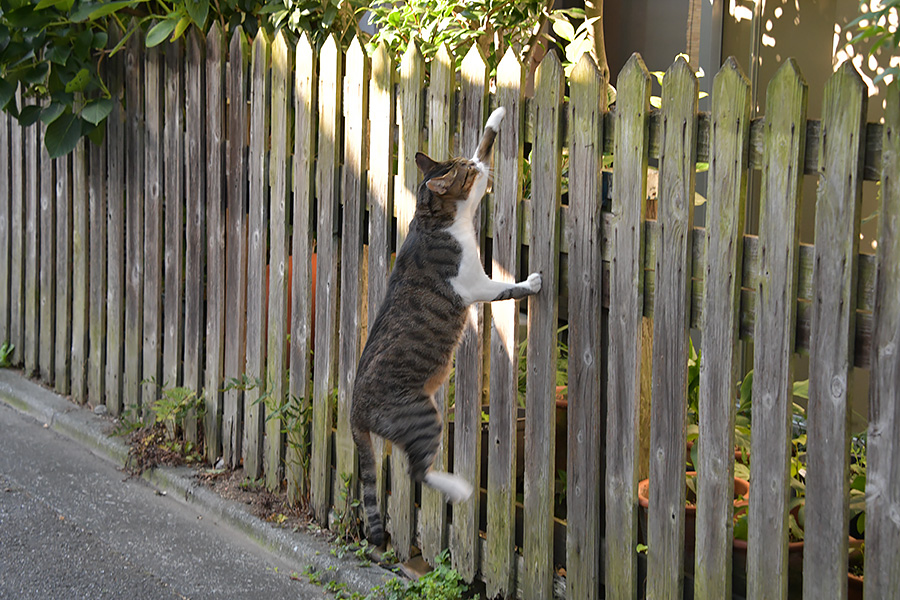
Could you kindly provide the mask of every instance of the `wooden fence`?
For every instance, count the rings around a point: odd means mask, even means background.
[[[871,599],[900,595],[900,463],[890,454],[900,436],[900,185],[900,93],[891,86],[885,124],[865,123],[866,88],[848,62],[837,70],[824,89],[823,120],[807,120],[807,87],[796,64],[789,59],[769,84],[765,117],[751,120],[749,83],[731,59],[715,77],[711,113],[698,114],[696,77],[682,60],[664,76],[661,111],[650,110],[650,77],[639,55],[617,77],[617,107],[607,113],[603,83],[589,58],[583,57],[568,78],[552,52],[537,69],[534,98],[524,99],[524,69],[511,52],[502,59],[492,94],[483,56],[473,47],[457,74],[446,48],[428,64],[414,44],[398,63],[382,46],[370,56],[356,40],[344,55],[331,38],[317,54],[304,38],[294,47],[260,33],[251,44],[237,31],[229,41],[216,25],[205,40],[193,32],[182,42],[148,50],[136,35],[108,63],[108,79],[117,99],[102,147],[82,142],[71,155],[51,161],[42,147],[42,128],[0,119],[0,338],[14,343],[13,361],[78,402],[105,403],[113,416],[134,405],[146,413],[161,391],[156,383],[205,390],[205,419],[189,419],[187,436],[205,440],[206,454],[309,503],[324,524],[358,469],[347,418],[356,364],[368,323],[384,295],[393,249],[403,242],[414,208],[417,149],[439,159],[472,152],[490,108],[502,104],[509,111],[496,144],[494,189],[477,216],[492,276],[512,280],[534,269],[543,273],[544,290],[524,303],[506,302],[474,310],[456,360],[452,412],[446,386],[437,398],[448,424],[437,459],[481,490],[451,510],[436,492],[411,485],[402,458],[378,446],[379,492],[393,546],[404,560],[418,549],[429,562],[446,546],[465,579],[483,578],[488,594],[550,599],[564,579],[567,598],[590,598],[677,597],[690,586],[698,598],[724,598],[732,593],[732,511],[738,339],[755,341],[747,595],[751,598],[784,598],[797,575],[787,567],[792,354],[810,356],[804,597],[846,597],[848,554],[848,380],[852,366],[868,369],[871,381],[865,586]],[[694,550],[685,552],[686,392],[689,328],[701,333],[699,485]],[[876,257],[858,254],[862,180],[880,180],[881,223]],[[818,176],[815,247],[798,243],[800,183],[805,173]],[[554,404],[560,314],[568,322],[568,413],[564,430]],[[744,235],[746,183],[751,170],[762,171],[760,236]],[[639,440],[650,435],[650,512],[644,532],[637,501]],[[695,166],[709,163],[707,229],[693,227]],[[639,431],[641,371],[652,369],[651,431]],[[659,218],[647,219],[647,169],[651,159],[659,166]],[[611,210],[601,210],[602,155],[614,157]],[[641,365],[642,317],[653,317],[653,363]],[[223,390],[225,380],[243,376],[264,381],[264,388]],[[524,411],[517,401],[520,373],[525,373]],[[519,334],[519,311],[527,308],[527,336]],[[518,364],[519,343],[528,337],[525,365]],[[482,403],[490,397],[489,424],[482,425]]]

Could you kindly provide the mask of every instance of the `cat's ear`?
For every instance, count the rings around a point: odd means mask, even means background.
[[[437,164],[436,162],[422,152],[417,152],[415,156],[415,161],[417,166],[423,174],[427,174],[429,172],[434,169]]]
[[[441,176],[430,179],[426,182],[427,188],[437,195],[444,195],[453,183],[456,177],[456,168],[454,167],[447,173]]]

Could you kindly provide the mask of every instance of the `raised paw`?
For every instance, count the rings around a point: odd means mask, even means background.
[[[425,483],[430,486],[442,492],[451,503],[455,504],[466,500],[471,496],[473,489],[471,485],[464,479],[456,475],[444,472],[430,471],[425,478]]]
[[[492,129],[495,131],[499,131],[499,126],[505,115],[506,111],[504,107],[499,107],[494,110],[488,119],[486,124],[486,128]]]
[[[530,274],[525,282],[527,287],[535,294],[541,290],[542,286],[542,277],[540,273],[535,272]]]

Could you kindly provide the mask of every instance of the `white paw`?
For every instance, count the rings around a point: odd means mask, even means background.
[[[499,131],[499,127],[500,123],[503,119],[505,117],[506,111],[504,107],[499,107],[493,111],[488,120],[486,124],[486,128],[492,129],[495,131]]]
[[[448,473],[436,471],[430,471],[425,478],[425,483],[442,492],[450,502],[455,504],[466,500],[471,496],[473,489],[471,485],[461,477]]]
[[[542,286],[542,279],[541,274],[536,272],[530,274],[525,282],[527,286],[533,293],[537,293],[541,290]]]

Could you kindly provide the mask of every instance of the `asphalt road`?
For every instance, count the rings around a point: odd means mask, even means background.
[[[12,408],[0,402],[0,599],[171,599],[240,598],[290,599],[335,598],[318,586],[291,579],[291,573],[302,572],[304,565],[291,564],[242,538],[241,534],[171,497],[159,495],[140,479],[130,478],[111,463]]]

